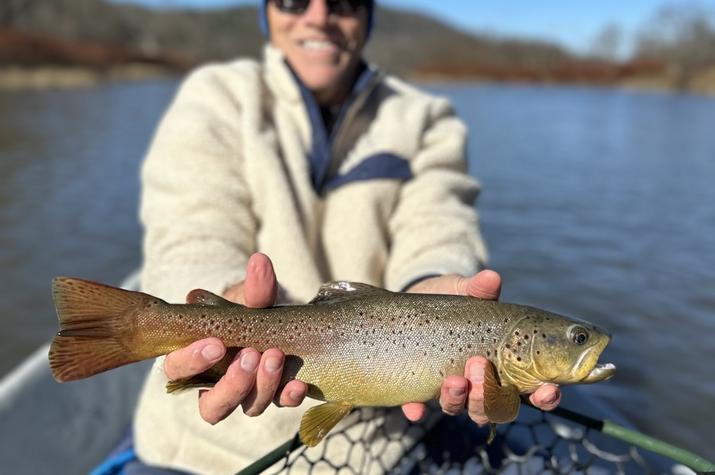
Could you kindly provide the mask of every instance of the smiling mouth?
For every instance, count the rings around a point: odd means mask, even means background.
[[[299,42],[300,46],[306,50],[319,51],[324,51],[335,50],[339,48],[334,42],[327,40],[304,40]]]

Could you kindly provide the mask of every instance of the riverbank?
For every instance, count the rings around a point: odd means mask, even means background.
[[[549,69],[470,67],[422,68],[410,75],[411,79],[421,82],[460,82],[469,83],[480,82],[513,84],[574,85],[597,87],[619,88],[637,91],[669,93],[687,93],[715,97],[715,65],[690,73],[686,79],[678,68],[654,61],[640,61],[621,64],[579,62],[566,63],[561,66]]]
[[[53,37],[6,29],[0,31],[0,91],[35,89],[91,87],[110,81],[125,80],[141,80],[183,74],[200,62],[176,52],[144,48],[125,47],[117,44],[63,40]],[[564,57],[550,64],[521,66],[490,61],[457,63],[428,61],[407,70],[403,75],[421,82],[479,82],[581,85],[667,92],[684,92],[715,96],[715,65],[686,72],[662,61],[641,59],[621,63],[569,57]]]
[[[581,77],[566,79],[556,76],[535,77],[530,75],[476,74],[468,75],[447,72],[416,72],[408,78],[421,83],[484,83],[564,85],[579,85],[597,87],[620,88],[637,91],[669,93],[684,92],[700,95],[715,97],[715,65],[693,76],[685,88],[681,85],[676,74],[666,71],[650,74],[633,75],[606,81]],[[158,65],[137,62],[117,65],[100,69],[88,67],[67,65],[17,66],[0,66],[0,91],[11,91],[53,89],[66,89],[95,87],[109,82],[122,81],[138,81],[166,77],[176,77],[182,75],[185,71]]]
[[[104,70],[97,70],[88,68],[67,66],[43,66],[30,68],[14,66],[4,68],[0,68],[0,91],[36,90],[41,89],[60,89],[94,87],[111,81],[129,81],[142,80],[177,75],[177,72],[160,67],[137,63],[117,66]]]
[[[6,29],[0,31],[0,90],[11,90],[90,87],[109,81],[120,80],[138,80],[169,75],[181,74],[192,66],[192,62],[176,54],[155,52],[99,42],[91,43],[58,39],[53,37]]]

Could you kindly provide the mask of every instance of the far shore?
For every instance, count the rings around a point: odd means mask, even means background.
[[[100,69],[77,66],[56,66],[52,65],[27,67],[13,66],[0,66],[0,91],[9,91],[82,88],[93,87],[116,81],[137,81],[168,77],[181,77],[182,73],[170,68],[141,63],[131,63]],[[671,75],[663,74],[636,76],[608,82],[581,80],[567,81],[547,78],[538,80],[505,78],[495,78],[484,75],[460,75],[433,73],[417,73],[410,75],[409,79],[423,83],[465,83],[523,84],[546,85],[575,85],[587,87],[621,88],[636,91],[669,93],[684,92],[692,94],[715,97],[715,67],[711,67],[693,78],[686,89],[677,87],[677,82]]]
[[[139,63],[133,64],[129,63],[105,69],[97,69],[78,66],[57,66],[53,65],[29,67],[12,66],[0,67],[0,91],[38,90],[49,89],[67,89],[92,87],[113,81],[143,80],[164,77],[178,76],[177,72],[163,67]]]

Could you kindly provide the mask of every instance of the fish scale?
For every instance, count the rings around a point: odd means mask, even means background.
[[[480,354],[489,360],[484,377],[485,412],[492,422],[507,422],[517,416],[520,395],[546,383],[568,384],[600,381],[613,375],[614,366],[596,364],[599,356],[611,338],[594,325],[528,306],[504,303],[463,296],[396,293],[359,283],[337,282],[324,285],[310,304],[253,309],[234,303],[203,290],[193,290],[187,297],[187,304],[173,305],[146,294],[126,291],[79,279],[59,278],[54,280],[53,293],[61,329],[53,341],[49,357],[53,374],[59,382],[83,378],[118,366],[162,355],[209,336],[219,337],[230,350],[222,363],[202,374],[168,384],[170,390],[211,386],[222,376],[238,348],[252,347],[261,352],[276,346],[286,354],[282,383],[295,378],[308,383],[309,396],[327,402],[307,411],[301,424],[301,436],[308,445],[315,445],[354,406],[393,406],[416,401],[425,401],[438,397],[444,377],[463,374],[467,358]]]

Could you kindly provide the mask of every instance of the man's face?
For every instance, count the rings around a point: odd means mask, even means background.
[[[309,6],[302,14],[292,14],[281,11],[272,0],[268,2],[267,9],[271,43],[282,51],[293,69],[302,81],[316,96],[319,102],[329,102],[350,87],[357,65],[360,61],[367,34],[367,9],[363,7],[359,8],[352,14],[339,15],[330,13],[325,0],[311,0]]]

